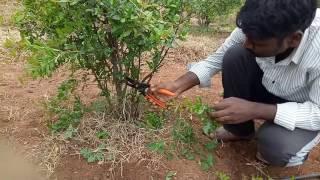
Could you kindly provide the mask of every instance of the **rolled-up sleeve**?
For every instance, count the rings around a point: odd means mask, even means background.
[[[189,72],[190,71],[197,75],[198,78],[200,82],[200,87],[210,87],[211,83],[211,80],[212,76],[219,72],[222,68],[222,63],[223,57],[226,51],[231,47],[235,45],[242,45],[245,40],[245,36],[240,28],[236,28],[220,47],[219,47],[217,51],[212,54],[207,58],[204,60],[194,64],[189,68]]]

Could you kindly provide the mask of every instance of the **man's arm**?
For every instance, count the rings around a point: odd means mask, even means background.
[[[178,88],[178,92],[181,93],[195,86],[200,84],[200,82],[197,76],[197,75],[190,71],[180,77],[176,80],[175,81],[176,85],[177,83]]]
[[[151,90],[152,92],[163,100],[169,99],[168,98],[168,97],[163,97],[161,94],[157,93],[158,91],[158,89],[163,88],[168,90],[176,94],[175,98],[177,96],[178,96],[185,91],[189,90],[190,89],[195,86],[200,84],[200,82],[197,76],[197,75],[192,72],[189,71],[174,81],[171,81],[154,85],[151,85]],[[171,98],[173,97],[169,97],[169,98]]]
[[[320,74],[318,77],[314,79],[310,88],[309,97],[309,101],[302,103],[290,102],[277,105],[277,112],[274,121],[275,123],[284,127],[290,130],[294,130],[295,128],[299,128],[303,129],[316,131],[320,130]],[[316,73],[319,74],[319,72]]]
[[[151,87],[151,91],[158,96],[162,96],[156,92],[158,89],[163,88],[167,89],[179,95],[183,92],[197,85],[200,85],[200,87],[209,87],[211,84],[211,77],[220,71],[222,67],[222,63],[223,57],[226,51],[231,47],[235,45],[243,44],[244,40],[245,40],[245,36],[240,28],[236,28],[217,51],[211,55],[206,59],[197,63],[191,67],[187,73],[181,76],[177,79],[175,81],[171,81],[154,85]]]
[[[219,47],[217,51],[204,60],[197,63],[191,67],[189,71],[190,71],[197,75],[198,78],[200,83],[200,87],[207,87],[211,86],[211,77],[221,71],[222,67],[223,58],[227,50],[232,47],[236,45],[242,45],[244,42],[246,38],[244,34],[241,29],[237,28],[236,28],[220,47]]]

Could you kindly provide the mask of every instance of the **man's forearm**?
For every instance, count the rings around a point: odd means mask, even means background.
[[[191,73],[190,71],[185,74],[181,76],[176,80],[175,81],[175,82],[179,88],[178,91],[181,93],[195,86],[200,84],[200,82],[197,76],[197,75],[192,72]]]
[[[256,103],[256,118],[259,119],[267,120],[272,121],[275,119],[276,114],[277,110],[277,106],[274,104],[270,104]]]

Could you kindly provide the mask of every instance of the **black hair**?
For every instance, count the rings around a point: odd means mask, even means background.
[[[236,23],[239,28],[241,28],[245,35],[250,38],[255,39],[264,39],[273,38],[282,39],[291,34],[299,30],[304,31],[310,26],[315,16],[317,7],[317,0],[246,0],[245,4],[241,9],[237,16]]]

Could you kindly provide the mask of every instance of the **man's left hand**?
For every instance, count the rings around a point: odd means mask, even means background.
[[[223,124],[236,124],[244,122],[253,119],[257,117],[257,111],[256,107],[258,103],[253,102],[239,98],[234,97],[228,98],[222,100],[222,101],[212,107],[216,110],[215,112],[211,112],[210,115],[213,118],[215,118],[215,120]]]

